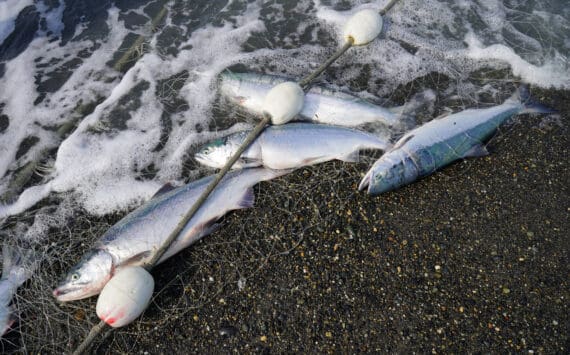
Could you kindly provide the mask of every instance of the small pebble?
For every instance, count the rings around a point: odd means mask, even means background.
[[[235,335],[238,331],[238,329],[232,326],[222,326],[224,327],[220,328],[219,333],[221,336],[230,337]]]

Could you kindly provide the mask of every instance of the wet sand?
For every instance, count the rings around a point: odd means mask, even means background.
[[[154,269],[157,294],[141,319],[96,341],[93,353],[271,353],[438,352],[519,352],[568,353],[569,304],[569,266],[569,133],[570,92],[533,90],[533,97],[560,112],[560,117],[521,116],[512,124],[504,125],[488,146],[491,156],[461,161],[400,190],[375,197],[357,191],[356,186],[375,158],[365,158],[358,164],[331,162],[303,169],[256,187],[256,207],[234,212],[223,218],[217,231]],[[51,289],[103,232],[122,217],[125,213],[97,218],[80,212],[61,230],[51,230],[46,250],[58,251],[44,262],[35,277],[22,288],[18,303],[23,321],[0,342],[2,352],[57,353],[73,351],[98,321],[95,312],[96,298],[60,304],[51,297]]]
[[[385,352],[488,352],[499,353],[512,352],[568,353],[569,298],[570,298],[568,258],[570,201],[568,192],[569,170],[569,133],[570,92],[533,91],[537,99],[561,112],[560,121],[521,115],[517,123],[505,126],[489,144],[490,156],[458,162],[433,175],[397,191],[373,198],[355,189],[373,159],[357,164],[333,162],[303,169],[256,188],[256,208],[229,214],[218,231],[155,269],[158,294],[141,321],[115,333],[97,346],[97,353],[196,353]],[[85,303],[94,308],[95,300]]]

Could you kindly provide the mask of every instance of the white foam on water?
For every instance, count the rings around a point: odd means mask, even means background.
[[[6,64],[6,73],[0,81],[1,86],[13,86],[14,81],[22,84],[0,94],[0,102],[6,103],[2,111],[10,117],[10,127],[0,138],[0,176],[30,161],[43,149],[59,146],[51,179],[44,187],[34,187],[24,192],[16,204],[0,207],[0,216],[23,212],[51,191],[67,194],[89,213],[100,215],[131,208],[149,198],[162,183],[171,180],[184,181],[183,166],[193,148],[212,138],[244,127],[234,127],[224,132],[201,131],[213,119],[211,111],[216,95],[215,81],[218,73],[230,65],[241,62],[250,67],[301,78],[316,67],[334,45],[341,45],[343,25],[352,14],[363,9],[381,9],[389,1],[357,2],[349,11],[340,11],[317,2],[309,20],[299,25],[295,33],[282,41],[292,45],[294,35],[299,36],[311,25],[316,24],[338,41],[325,47],[312,43],[289,49],[261,49],[244,53],[242,46],[253,32],[268,32],[259,14],[263,4],[253,3],[241,14],[220,25],[205,24],[178,46],[178,54],[166,54],[159,49],[158,35],[152,35],[147,45],[149,49],[123,77],[106,66],[128,31],[120,20],[118,8],[110,8],[107,21],[110,31],[97,50],[78,67],[64,85],[54,93],[49,93],[40,105],[33,104],[38,94],[34,82],[36,60],[43,64],[94,45],[92,41],[69,42],[63,47],[59,42],[40,37],[36,38],[24,52]],[[496,0],[477,3],[467,1],[443,2],[432,0],[406,0],[396,5],[386,18],[384,31],[380,38],[369,45],[352,49],[335,64],[346,69],[335,78],[335,84],[346,89],[366,65],[371,68],[369,84],[361,97],[388,96],[399,86],[434,72],[445,74],[460,83],[473,71],[485,67],[498,68],[511,67],[514,75],[538,86],[568,88],[568,70],[564,70],[564,54],[517,30],[508,20],[510,10]],[[177,76],[187,70],[179,95],[189,108],[184,111],[167,115],[172,127],[165,142],[161,142],[164,107],[158,82]],[[51,131],[41,128],[64,123],[78,102],[92,102],[99,97],[105,98],[61,144]],[[139,99],[140,105],[126,112],[125,128],[108,130],[113,111],[125,105]],[[60,7],[42,15],[48,20],[50,30],[55,33],[61,32],[62,3]],[[20,142],[28,136],[36,136],[41,140],[16,162],[14,157]],[[151,166],[157,173],[152,180],[140,178],[141,170]],[[481,23],[470,23],[467,18],[470,11],[479,14]],[[522,15],[543,18],[554,16],[542,11]],[[477,92],[478,87],[465,82],[463,90]],[[147,84],[137,96],[132,93],[142,82]],[[296,6],[300,9],[311,8],[305,0]],[[87,29],[84,25],[77,25],[76,35]],[[283,11],[283,6],[272,5],[272,10]],[[7,186],[4,179],[0,184],[0,191]],[[561,26],[567,26],[563,19],[557,19]],[[508,46],[513,39],[520,45]],[[141,7],[133,12],[143,14]],[[168,17],[164,23],[173,25]],[[534,54],[529,48],[541,51]],[[511,33],[508,40],[503,33]],[[316,38],[316,29],[310,36]]]
[[[551,87],[558,88],[570,88],[570,70],[566,67],[562,66],[559,61],[548,61],[541,66],[533,65],[523,59],[515,53],[513,49],[501,44],[496,44],[485,47],[472,33],[469,33],[465,40],[468,45],[467,55],[470,59],[496,61],[507,63],[512,70],[513,74],[520,77],[524,82],[547,88]]]
[[[54,9],[50,10],[48,6],[43,2],[38,2],[36,6],[42,17],[45,21],[47,29],[47,31],[51,31],[51,35],[60,35],[64,27],[62,20],[63,13],[65,9],[65,2],[61,0],[59,6]],[[40,30],[40,35],[45,35],[48,33],[43,33],[42,34]]]
[[[15,25],[15,21],[18,15],[22,9],[33,4],[33,0],[4,0],[0,2],[0,44],[13,32]]]
[[[192,46],[192,50],[182,50],[176,57],[160,55],[155,51],[146,54],[118,81],[112,81],[113,86],[101,83],[101,77],[112,77],[112,73],[99,72],[112,53],[110,46],[117,47],[126,32],[118,17],[118,9],[112,8],[109,14],[109,25],[112,30],[107,43],[113,42],[93,54],[90,60],[80,67],[61,89],[45,100],[49,103],[39,110],[32,105],[35,95],[32,71],[27,70],[38,55],[35,46],[45,46],[47,42],[39,40],[9,65],[8,75],[3,79],[7,83],[23,77],[27,85],[1,99],[8,104],[4,111],[11,117],[26,117],[26,112],[35,112],[34,121],[51,122],[45,114],[64,116],[75,106],[71,102],[81,99],[87,102],[95,99],[95,94],[108,96],[90,115],[84,118],[75,131],[59,145],[51,181],[42,187],[28,189],[14,204],[0,207],[0,216],[22,212],[53,191],[58,193],[73,191],[74,198],[89,213],[100,215],[130,208],[151,197],[164,181],[185,178],[180,176],[183,163],[189,148],[219,134],[207,132],[196,133],[196,124],[206,125],[211,118],[211,104],[215,97],[212,85],[221,70],[252,54],[241,53],[241,46],[252,31],[263,31],[263,23],[257,20],[258,12],[253,9],[234,23],[219,27],[209,26],[195,31],[184,45]],[[164,148],[158,152],[153,152],[161,137],[161,117],[164,108],[156,85],[159,80],[168,78],[186,69],[190,76],[180,92],[191,109],[172,116],[173,129]],[[112,110],[121,106],[121,99],[127,96],[137,85],[144,82],[149,84],[140,97],[141,106],[128,113],[125,130],[111,133],[93,131],[105,124]],[[10,136],[26,137],[37,132],[31,121],[29,125],[11,125]],[[158,170],[159,178],[146,182],[138,178],[138,170],[152,165]],[[5,161],[0,161],[6,172],[17,147],[6,143]],[[40,140],[49,143],[49,135]],[[70,51],[69,45],[61,51]],[[151,41],[150,46],[156,45],[156,41]],[[226,133],[236,131],[235,127]]]
[[[338,63],[350,63],[357,69],[346,71],[341,79],[348,82],[358,75],[363,65],[374,65],[374,79],[383,79],[383,84],[381,88],[370,82],[369,88],[381,97],[387,95],[398,86],[434,72],[441,73],[459,81],[464,80],[469,73],[482,68],[499,68],[510,67],[514,75],[531,84],[543,87],[570,88],[570,74],[567,57],[539,35],[535,38],[518,30],[515,24],[544,19],[553,19],[554,26],[548,35],[557,35],[556,31],[566,29],[568,22],[562,17],[542,12],[524,13],[505,7],[501,2],[491,0],[479,3],[460,1],[453,3],[430,0],[409,0],[397,4],[387,16],[387,24],[381,38],[364,47],[356,47]],[[319,6],[316,14],[317,18],[340,34],[343,26],[349,17],[357,11],[367,8],[383,8],[386,0],[354,7],[348,11],[338,11],[326,6]],[[477,12],[477,22],[469,22],[473,12]]]
[[[23,212],[40,201],[45,198],[53,191],[50,183],[41,185],[33,186],[27,189],[21,193],[16,202],[8,205],[0,205],[0,218],[18,214]]]
[[[260,56],[259,51],[255,54],[242,52],[242,45],[253,31],[264,31],[264,23],[258,20],[259,11],[257,7],[250,5],[252,9],[243,16],[239,17],[235,25],[226,24],[222,27],[207,26],[194,32],[190,38],[182,47],[191,45],[192,49],[182,51],[168,62],[163,63],[172,74],[187,69],[190,74],[188,81],[181,90],[181,94],[188,103],[189,110],[172,120],[180,119],[181,125],[172,131],[164,151],[167,155],[162,163],[160,175],[162,179],[171,179],[179,175],[181,170],[181,161],[185,156],[191,146],[202,142],[197,142],[195,138],[195,128],[198,123],[204,126],[212,119],[211,115],[212,103],[215,99],[216,91],[214,85],[218,74],[230,65],[255,56]]]
[[[56,146],[59,142],[53,131],[42,129],[46,127],[53,127],[65,123],[70,117],[77,104],[90,102],[101,96],[105,96],[113,86],[112,74],[104,75],[112,70],[105,69],[105,62],[111,59],[113,49],[117,48],[126,32],[118,20],[118,10],[111,10],[108,23],[113,30],[101,48],[74,70],[67,82],[56,93],[47,93],[44,101],[39,104],[34,103],[38,96],[35,80],[36,73],[34,67],[64,57],[70,53],[76,53],[94,44],[90,41],[69,42],[65,47],[61,47],[59,41],[53,41],[46,37],[36,37],[19,56],[7,62],[4,77],[0,78],[0,87],[11,88],[0,92],[0,102],[5,104],[3,111],[9,118],[10,123],[6,131],[0,138],[0,176],[4,176],[8,169],[13,170],[35,159],[36,155],[43,150]],[[39,142],[18,160],[14,159],[21,142],[29,136],[39,137]]]
[[[218,14],[198,19],[201,27],[194,29],[196,17],[175,29],[191,34],[172,45],[177,51],[165,51],[159,40],[165,29],[175,27],[174,13],[183,2],[167,2],[169,9],[166,20],[152,32],[149,26],[136,26],[137,30],[129,30],[116,7],[109,8],[105,20],[110,32],[96,33],[98,39],[90,39],[88,23],[77,24],[71,41],[64,43],[59,39],[62,32],[65,1],[60,0],[56,9],[39,0],[35,6],[45,24],[45,30],[39,30],[29,46],[16,57],[5,62],[4,75],[0,80],[0,111],[9,117],[9,125],[0,135],[0,195],[6,191],[15,170],[35,161],[47,150],[57,150],[51,171],[44,180],[24,190],[15,202],[0,206],[0,218],[16,215],[1,233],[26,241],[34,241],[50,253],[46,259],[70,262],[79,255],[69,248],[70,242],[77,243],[80,236],[67,235],[64,226],[75,215],[92,222],[92,216],[130,210],[150,198],[163,183],[174,180],[178,184],[205,172],[185,167],[195,148],[208,141],[251,126],[241,122],[226,130],[207,131],[213,120],[212,107],[216,98],[216,79],[219,72],[236,63],[243,63],[248,70],[301,78],[308,74],[342,43],[342,29],[349,16],[362,9],[383,7],[388,1],[331,1],[350,10],[340,11],[323,3],[304,0],[295,3],[296,11],[307,18],[294,26],[287,26],[287,34],[272,28],[290,20],[281,15],[288,7],[278,3],[229,1],[226,10],[232,12],[234,7],[246,7],[228,21],[211,22]],[[358,81],[360,97],[389,99],[394,90],[423,76],[443,74],[450,78],[449,88],[436,96],[451,99],[482,92],[500,96],[495,83],[478,84],[467,80],[469,75],[482,68],[510,69],[513,75],[539,86],[569,88],[567,63],[570,41],[567,14],[552,14],[541,4],[529,13],[515,13],[498,0],[472,1],[402,0],[385,17],[385,28],[380,38],[368,45],[352,49],[334,64],[336,68],[320,78],[347,91]],[[108,65],[129,33],[144,34],[148,39],[144,46],[146,51],[126,73],[119,73]],[[13,31],[14,19],[32,0],[0,0],[0,37],[0,42]],[[66,82],[55,92],[39,92],[36,80],[47,80],[68,62],[95,48],[89,57],[81,56],[81,63],[72,69]],[[75,112],[76,105],[98,102],[92,113],[82,119],[73,133],[63,139],[55,133],[55,129],[82,115]],[[162,86],[172,86],[176,80],[184,80],[178,96],[188,108],[171,113],[166,104]],[[427,79],[409,93],[408,100],[421,91],[427,101],[435,101]],[[39,141],[17,160],[16,153],[24,140],[35,136]],[[538,34],[518,29],[531,20],[551,26],[538,27]],[[268,47],[245,52],[243,46],[255,31],[254,46]],[[149,18],[143,6],[129,11]],[[80,238],[97,238],[90,228]],[[5,4],[12,4],[7,13],[1,7]],[[44,339],[46,334],[34,335],[35,339]],[[39,95],[46,95],[38,104]],[[188,17],[195,15],[186,9]]]

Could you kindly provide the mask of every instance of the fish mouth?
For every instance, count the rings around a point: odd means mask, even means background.
[[[217,168],[222,168],[223,166],[223,164],[219,164],[216,162],[212,160],[207,158],[201,154],[200,153],[196,153],[194,157],[195,160],[202,165],[207,167],[216,169]]]
[[[207,165],[205,159],[201,153],[197,153],[196,155],[195,153],[194,159],[199,163],[203,165]]]
[[[59,301],[68,301],[69,293],[73,292],[76,289],[72,288],[65,288],[59,287],[55,289],[54,289],[52,293],[55,298]]]
[[[62,302],[66,302],[70,301],[77,300],[88,297],[95,293],[87,292],[84,288],[78,287],[64,287],[60,286],[53,290],[52,294],[58,301]]]

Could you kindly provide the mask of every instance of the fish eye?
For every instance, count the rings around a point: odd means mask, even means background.
[[[71,281],[76,281],[80,278],[80,274],[78,273],[73,273],[71,276]]]

